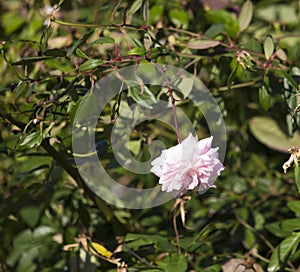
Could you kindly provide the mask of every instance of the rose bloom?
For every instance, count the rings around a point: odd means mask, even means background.
[[[215,188],[214,182],[216,178],[224,168],[218,157],[218,148],[211,148],[213,137],[206,138],[199,141],[190,133],[188,137],[181,143],[175,146],[165,150],[163,150],[160,156],[151,162],[152,167],[150,171],[160,178],[158,183],[162,185],[162,191],[170,192],[175,196],[180,196],[184,194],[189,190],[195,189],[201,194],[205,192],[210,188]]]

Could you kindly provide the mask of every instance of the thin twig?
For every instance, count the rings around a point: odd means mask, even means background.
[[[166,83],[167,83],[168,91],[169,94],[171,99],[173,115],[175,127],[176,135],[177,136],[178,144],[182,143],[181,142],[179,134],[179,131],[177,117],[175,103],[176,101],[173,95],[171,87],[171,84],[169,80],[161,66],[156,63],[152,61],[151,62],[161,73],[165,79]]]
[[[178,255],[180,256],[182,254],[181,249],[180,242],[180,238],[177,226],[177,220],[176,222],[177,217],[177,213],[175,211],[173,217],[173,222],[174,230],[176,238],[178,251]]]
[[[132,250],[131,250],[129,246],[124,242],[123,244],[130,254],[134,256],[137,259],[146,265],[152,268],[157,268],[157,266],[152,264],[145,259],[141,257],[136,253]]]

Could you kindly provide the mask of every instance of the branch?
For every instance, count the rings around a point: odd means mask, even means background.
[[[53,148],[49,142],[49,138],[47,138],[42,141],[41,145],[48,154],[70,175],[85,192],[88,196],[95,204],[103,214],[108,222],[112,224],[116,234],[121,235],[125,234],[128,231],[125,225],[121,223],[115,215],[112,210],[101,198],[97,197],[84,181],[81,176],[77,169],[74,167],[66,160]],[[7,120],[14,125],[18,127],[22,130],[25,130],[26,124],[21,122],[17,120],[11,115],[4,112],[0,109],[0,117]]]

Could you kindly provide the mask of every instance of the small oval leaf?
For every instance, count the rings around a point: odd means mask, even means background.
[[[48,49],[43,52],[43,55],[48,56],[58,57],[62,57],[66,56],[66,51],[62,49],[58,49],[56,48],[54,49]]]
[[[80,70],[83,71],[89,70],[97,67],[104,63],[104,61],[100,59],[91,59],[89,60],[88,60],[82,64],[80,66]]]
[[[253,6],[251,1],[246,1],[243,5],[241,9],[241,11],[239,15],[238,20],[239,28],[240,32],[244,31],[249,25],[251,21],[253,13]]]
[[[128,51],[128,55],[130,56],[135,55],[139,56],[143,56],[145,53],[144,49],[139,47],[136,47]]]
[[[220,41],[214,40],[195,40],[191,41],[185,46],[191,49],[206,49],[215,47],[219,45],[220,43]]]
[[[273,40],[271,36],[269,36],[265,39],[264,44],[264,53],[267,60],[269,60],[269,59],[273,53],[274,51],[274,44]]]
[[[270,108],[271,102],[271,97],[268,91],[267,92],[267,88],[263,85],[259,90],[259,102],[263,109],[266,111]]]
[[[280,151],[280,152],[289,153],[288,150],[291,146],[300,146],[300,135],[298,132],[294,132],[293,137],[290,137],[283,132],[280,128],[276,121],[268,117],[257,116],[252,118],[249,123],[250,123],[250,129],[252,134],[261,142],[270,148]]]
[[[32,57],[24,58],[18,61],[11,63],[13,65],[28,65],[36,62],[46,60],[54,58],[50,56],[40,56],[38,57]]]
[[[75,52],[76,55],[83,58],[88,59],[88,57],[81,49],[77,48]]]

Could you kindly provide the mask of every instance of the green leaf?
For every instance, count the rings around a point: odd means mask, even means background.
[[[278,222],[270,223],[266,225],[266,229],[274,235],[281,238],[287,237],[289,235],[294,231],[296,231],[300,230],[300,219],[298,218],[294,218],[292,219],[288,219]]]
[[[293,201],[288,201],[287,204],[288,208],[292,211],[297,214],[300,214],[300,200],[291,200]]]
[[[264,5],[260,8],[258,8],[255,12],[256,17],[264,21],[266,21],[270,23],[278,22],[281,24],[285,24],[295,25],[299,24],[299,19],[297,16],[295,9],[293,5],[281,4],[273,4],[272,5],[268,5],[268,6]]]
[[[96,44],[113,44],[115,43],[115,39],[111,37],[100,37],[100,38],[91,43],[89,46]]]
[[[131,56],[133,55],[142,56],[145,54],[145,50],[144,49],[139,47],[136,47],[128,51],[128,55]]]
[[[219,35],[220,34],[224,33],[225,32],[225,28],[224,24],[220,24],[220,23],[218,24],[214,24],[211,26],[210,27],[204,34],[204,36],[205,36],[212,39]]]
[[[258,116],[253,118],[249,121],[251,133],[261,142],[270,148],[280,151],[280,152],[289,153],[288,150],[291,146],[300,146],[300,135],[298,132],[294,132],[293,137],[290,137],[283,132],[278,125],[274,119],[267,117]]]
[[[187,43],[185,46],[191,49],[206,49],[215,47],[219,45],[220,43],[220,41],[214,40],[203,40],[197,39],[199,40],[193,40]]]
[[[128,12],[129,15],[132,15],[136,13],[138,9],[140,9],[142,5],[143,1],[144,0],[135,0],[131,6]]]
[[[217,24],[224,24],[226,32],[228,33],[230,37],[234,38],[237,34],[239,30],[239,27],[238,22],[232,15],[232,14],[225,10],[219,9],[221,10],[210,10],[206,12],[206,18],[210,23]]]
[[[269,60],[269,59],[273,53],[274,51],[274,44],[273,40],[271,36],[269,36],[265,39],[263,49],[264,47],[264,53],[267,60]]]
[[[191,78],[186,78],[188,77],[184,78],[180,79],[180,80],[176,87],[177,87],[182,94],[183,94],[184,98],[187,98],[191,92],[193,88],[194,84],[194,80]]]
[[[89,57],[79,48],[77,48],[75,52],[76,55],[82,58],[89,59]]]
[[[157,3],[157,4],[152,6],[150,10],[149,18],[149,22],[147,23],[151,24],[154,24],[161,19],[162,19],[163,14],[164,6]]]
[[[17,99],[22,95],[23,95],[28,88],[28,83],[26,82],[21,82],[21,84],[20,84],[14,89],[15,99]]]
[[[20,215],[25,223],[32,228],[36,226],[39,220],[40,215],[40,211],[39,207],[32,206],[28,206],[23,208],[20,210]]]
[[[19,15],[12,12],[3,12],[1,21],[3,25],[4,30],[6,35],[9,35],[21,28],[26,21],[26,19]]]
[[[296,250],[299,244],[300,240],[300,232],[297,232],[293,233],[285,239],[277,246],[275,250],[271,256],[270,261],[268,267],[268,272],[275,272],[281,270],[284,266],[287,261],[292,257]]]
[[[88,70],[93,69],[103,64],[105,62],[101,59],[91,59],[84,62],[84,63],[79,66],[81,67],[79,67],[81,71],[85,71]]]
[[[136,85],[136,83],[126,82],[128,86],[128,95],[136,102],[140,105],[147,108],[152,109],[152,104],[155,104],[157,101],[155,97],[151,91],[147,86],[143,85],[144,86]]]
[[[183,272],[187,271],[187,260],[185,256],[171,255],[172,256],[168,256],[158,263],[158,267],[164,269],[165,272],[175,272],[173,271],[179,272]]]
[[[72,47],[67,51],[67,57],[70,57],[78,47],[85,43],[87,39],[91,38],[90,37],[94,32],[94,30],[92,30],[83,35],[80,39],[73,43]]]
[[[48,56],[58,57],[62,57],[66,56],[66,51],[62,49],[48,49],[44,51],[43,54],[43,55]]]
[[[298,88],[298,84],[294,79],[287,71],[280,69],[275,71],[276,75],[282,78],[285,78],[293,88],[297,91],[299,90]]]
[[[143,18],[146,24],[148,22],[149,18],[149,1],[147,0],[143,0],[142,11],[143,9]]]
[[[239,28],[240,32],[244,31],[249,25],[251,21],[253,13],[253,6],[252,2],[248,0],[248,1],[245,2],[242,7],[238,19]]]
[[[299,194],[300,192],[300,168],[298,162],[295,163],[294,173],[295,177],[295,181],[298,192]]]
[[[30,149],[34,147],[36,147],[40,145],[43,139],[43,136],[41,132],[37,131],[25,136],[26,137],[21,140],[20,146]]]
[[[262,85],[259,89],[259,93],[258,94],[259,98],[259,102],[263,109],[266,111],[270,108],[271,102],[271,97],[265,86],[266,85]]]
[[[172,9],[169,11],[169,15],[170,19],[174,25],[178,26],[182,26],[182,28],[186,29],[188,27],[189,19],[188,14],[184,11],[182,10]]]
[[[11,63],[13,65],[27,65],[37,62],[45,60],[48,60],[53,58],[55,57],[49,56],[40,56],[38,57],[32,57],[24,58],[18,61]]]

